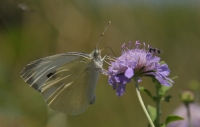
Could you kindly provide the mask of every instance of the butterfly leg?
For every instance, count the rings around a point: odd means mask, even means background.
[[[107,56],[106,54],[101,60],[102,61],[104,61]]]

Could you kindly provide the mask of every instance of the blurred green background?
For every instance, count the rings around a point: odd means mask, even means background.
[[[121,45],[126,42],[131,41],[135,43],[136,39],[147,43],[162,50],[160,57],[168,64],[171,71],[170,77],[178,76],[173,87],[169,92],[173,97],[170,103],[162,102],[162,121],[167,115],[171,114],[180,103],[178,96],[179,91],[188,87],[191,82],[198,84],[200,70],[199,66],[200,58],[199,47],[200,49],[200,1],[196,0],[189,1],[185,0],[162,0],[133,0],[102,0],[74,0],[74,1],[60,0],[0,0],[0,126],[3,127],[96,127],[109,127],[113,126],[118,127],[143,127],[147,126],[147,120],[137,99],[133,82],[128,84],[126,88],[126,93],[121,97],[117,97],[107,81],[107,77],[103,75],[99,78],[96,91],[96,100],[95,104],[89,107],[87,111],[82,114],[75,116],[70,116],[52,110],[47,107],[41,95],[31,88],[21,79],[19,74],[22,68],[32,61],[39,58],[51,55],[65,52],[78,51],[90,53],[94,48],[95,44],[109,21],[113,21],[99,44],[100,49],[107,46],[111,46],[117,56],[121,55]],[[143,77],[140,85],[144,86],[154,92],[154,88],[150,78]],[[154,106],[154,103],[144,94],[142,94],[146,105],[149,104]],[[112,55],[111,50],[107,49],[103,51],[102,55]],[[107,66],[105,63],[104,67],[106,70]]]

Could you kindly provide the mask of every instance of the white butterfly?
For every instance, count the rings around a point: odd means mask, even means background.
[[[60,54],[39,59],[30,63],[22,70],[20,74],[24,81],[43,95],[47,105],[51,107],[52,109],[74,115],[79,114],[83,112],[88,108],[89,104],[93,104],[95,100],[95,91],[97,80],[102,70],[103,63],[103,59],[101,58],[101,54],[100,50],[96,49],[90,54],[81,53],[75,52],[71,52]]]
[[[22,70],[20,74],[23,79],[27,83],[36,90],[42,94],[47,105],[53,109],[63,112],[68,114],[75,115],[82,113],[88,108],[89,104],[93,104],[95,100],[95,90],[98,78],[103,69],[102,69],[104,58],[101,58],[101,50],[98,50],[96,45],[95,49],[92,53],[88,54],[77,52],[69,52],[39,59],[30,63]],[[105,31],[108,28],[106,27]]]

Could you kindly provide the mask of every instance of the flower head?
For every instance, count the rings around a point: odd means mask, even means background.
[[[189,104],[194,102],[195,100],[195,93],[191,90],[187,89],[189,90],[184,90],[180,93],[180,97],[181,101],[185,104]]]
[[[138,40],[137,42],[136,40],[135,47],[131,49],[130,50],[131,42],[129,42],[129,47],[126,47],[124,43],[122,46],[122,54],[120,57],[116,58],[108,58],[111,62],[107,73],[109,77],[109,84],[112,85],[114,90],[116,90],[116,94],[119,96],[123,95],[125,91],[125,85],[133,78],[137,79],[138,82],[140,82],[142,76],[151,76],[156,78],[161,84],[166,86],[170,86],[170,82],[174,82],[170,79],[166,77],[170,74],[170,71],[167,65],[168,64],[160,64],[160,57],[156,56],[156,53],[149,50],[148,51],[149,47],[148,45],[148,49],[145,49],[146,46],[144,42],[144,48],[140,49],[141,44]],[[153,49],[156,50],[156,48]]]
[[[168,127],[190,127],[190,123],[189,122],[187,109],[185,105],[181,105],[181,106],[177,108],[173,114],[174,114],[183,118],[185,119],[183,120],[177,121],[170,123],[169,123]],[[199,127],[200,125],[200,105],[196,103],[192,103],[189,105],[190,115],[191,123],[193,127]]]

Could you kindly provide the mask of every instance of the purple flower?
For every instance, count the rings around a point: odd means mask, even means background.
[[[185,105],[182,105],[176,109],[174,113],[174,114],[179,116],[183,118],[184,118],[184,120],[176,121],[168,124],[168,127],[190,127],[189,120],[188,122],[187,110]],[[191,115],[191,119],[192,127],[200,127],[200,105],[196,103],[191,103],[189,104],[189,108]]]
[[[168,64],[160,64],[160,57],[156,56],[156,53],[149,50],[149,45],[147,51],[145,48],[146,46],[144,42],[144,48],[140,49],[141,44],[138,40],[137,42],[136,40],[135,47],[131,49],[130,50],[131,42],[129,42],[129,47],[126,47],[124,43],[122,46],[122,54],[121,56],[117,58],[111,57],[109,58],[110,62],[110,65],[107,73],[109,77],[109,84],[112,85],[114,90],[116,90],[116,94],[119,96],[123,95],[125,91],[125,87],[128,82],[131,82],[131,79],[134,78],[138,80],[140,83],[142,75],[143,76],[149,76],[154,77],[163,85],[167,86],[171,86],[170,82],[173,83],[173,81],[167,77],[169,75],[170,71],[167,65]]]

